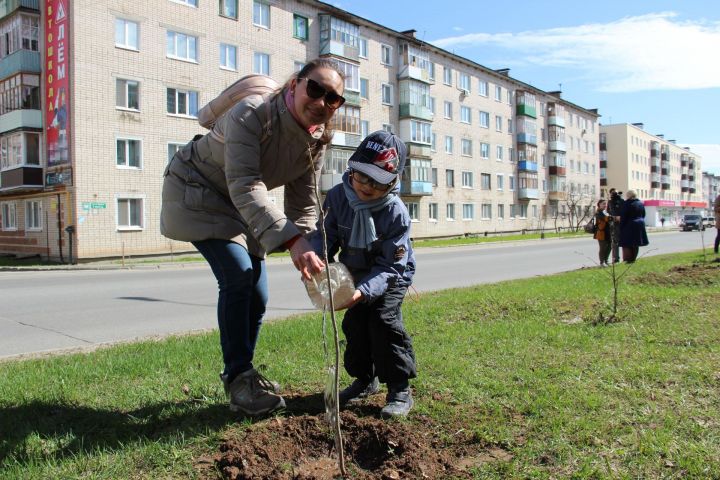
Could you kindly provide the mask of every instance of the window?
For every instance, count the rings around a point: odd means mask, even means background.
[[[236,19],[238,18],[238,4],[237,0],[220,0],[219,6],[220,8],[220,15],[226,17]]]
[[[435,115],[436,111],[436,101],[435,97],[428,97],[429,99],[429,103],[430,109],[433,115]]]
[[[325,161],[322,168],[322,173],[327,173],[342,174],[347,168],[347,163],[353,151],[336,149],[327,149],[325,157]]]
[[[253,3],[253,25],[261,27],[268,29],[270,28],[270,5],[256,0]]]
[[[513,132],[513,123],[512,118],[508,118],[507,123],[507,130],[509,134],[512,134]]]
[[[336,110],[336,112],[331,121],[333,129],[340,131],[356,134],[360,134],[360,108],[348,104],[344,104]]]
[[[503,159],[503,146],[499,145],[497,145],[496,148],[496,160],[498,161],[502,161]]]
[[[235,71],[237,70],[237,50],[236,46],[227,44],[221,43],[219,49],[220,47],[220,64],[221,68],[230,70]]]
[[[481,217],[482,219],[486,219],[488,220],[492,218],[492,206],[493,205],[484,203],[485,204],[481,204]]]
[[[360,97],[365,99],[369,99],[369,80],[364,78],[360,78]]]
[[[393,105],[393,86],[390,84],[382,84],[381,91],[382,103],[386,105]]]
[[[489,121],[490,115],[488,112],[480,111],[479,114],[480,126],[483,128],[489,128]]]
[[[515,180],[514,176],[510,175],[509,178],[509,190],[513,191],[515,188]]]
[[[192,36],[177,32],[167,31],[167,56],[171,58],[189,61],[197,62],[197,37]]]
[[[143,229],[143,207],[144,199],[140,198],[117,198],[117,227],[119,230],[128,229]]]
[[[446,186],[452,188],[455,186],[454,179],[454,170],[450,169],[446,169],[445,174],[446,172]]]
[[[431,133],[431,150],[432,152],[436,152],[437,151],[437,147],[436,143],[437,141],[437,137],[435,133]]]
[[[253,73],[266,75],[270,76],[270,68],[269,61],[270,59],[268,54],[258,52],[254,52],[253,57]]]
[[[496,176],[496,180],[497,190],[502,191],[504,188],[504,175],[502,174],[497,174]]]
[[[172,0],[173,2],[183,4],[194,7],[197,7],[197,0]]]
[[[359,40],[359,57],[367,59],[368,57],[368,39],[360,37]]]
[[[407,205],[408,211],[411,221],[418,221],[419,217],[419,204],[416,202],[408,202]]]
[[[394,126],[391,124],[382,124],[382,130],[383,130],[390,133],[394,133]]]
[[[502,87],[498,85],[496,85],[495,88],[495,100],[499,102],[503,101],[502,100]]]
[[[502,132],[503,122],[502,116],[495,115],[496,131],[498,132]]]
[[[436,203],[430,203],[429,206],[429,220],[432,221],[436,222],[438,218],[438,204]]]
[[[361,119],[360,126],[361,132],[361,136],[364,138],[368,136],[369,132],[369,122],[367,121],[362,121]]]
[[[481,189],[484,190],[491,190],[491,175],[487,173],[481,173]]]
[[[463,123],[471,124],[471,107],[461,106],[461,111],[460,109],[461,117],[460,121]]]
[[[178,142],[172,142],[167,144],[167,159],[168,163],[171,161],[176,152],[183,148],[185,144]]]
[[[458,85],[460,89],[469,92],[471,91],[471,78],[468,74],[462,73],[460,73],[459,78],[459,85]]]
[[[431,178],[432,186],[438,186],[438,169],[436,168],[431,168]]]
[[[381,63],[387,66],[392,66],[392,47],[388,45],[382,44],[381,45]]]
[[[308,40],[309,36],[309,23],[308,18],[294,13],[293,18],[293,37],[303,40]]]
[[[473,172],[463,171],[461,175],[462,181],[462,187],[467,188],[472,188],[473,186]]]
[[[16,110],[23,109],[29,109],[40,110],[40,79],[39,75],[24,73],[19,73],[6,78],[0,82],[0,115]],[[2,36],[0,32],[0,46],[2,43]]]
[[[452,103],[448,101],[444,101],[444,118],[447,119],[452,119]]]
[[[415,120],[411,120],[411,141],[421,143],[427,144],[431,144],[432,140],[431,135],[431,124],[429,123]]]
[[[435,63],[431,62],[428,62],[428,71],[429,79],[434,82],[435,78]]]
[[[142,150],[141,141],[136,139],[118,138],[116,141],[116,164],[119,167],[134,168],[138,169],[141,168],[142,158]]]
[[[516,215],[516,205],[514,204],[510,204],[509,207],[509,216],[510,218],[514,218]]]
[[[464,156],[472,156],[472,140],[463,138],[462,140],[461,138],[461,155]]]
[[[451,136],[445,136],[445,152],[449,154],[453,154],[453,137]]]
[[[25,227],[26,231],[38,231],[42,230],[42,205],[40,201],[25,201]]]
[[[139,82],[125,79],[116,79],[116,106],[119,108],[135,110],[139,110]]]
[[[446,85],[452,85],[452,69],[446,66],[445,68],[444,66],[444,74],[443,83]]]
[[[39,134],[32,132],[17,132],[0,137],[0,170],[6,170],[27,165],[36,166],[40,166],[40,145]]]
[[[481,158],[485,159],[489,159],[489,153],[490,145],[487,143],[481,143],[480,146],[480,150]]]
[[[533,218],[537,218],[538,216],[538,212],[537,205],[532,205],[532,216]]]
[[[194,91],[187,91],[171,88],[167,88],[167,113],[173,115],[178,115],[196,117],[198,110],[198,92]]]
[[[474,218],[474,204],[464,204],[462,205],[463,211],[463,220],[473,220]]]
[[[497,218],[499,219],[503,219],[504,217],[504,204],[498,204],[497,207]]]
[[[0,203],[1,207],[2,219],[2,229],[5,231],[12,231],[17,230],[16,205],[14,202],[4,202]]]
[[[508,147],[508,161],[511,162],[515,162],[515,151],[513,147]],[[544,159],[544,154],[543,156],[543,161]],[[543,166],[545,166],[544,164],[543,162]]]
[[[349,63],[338,59],[334,59],[334,61],[338,67],[345,75],[344,86],[347,90],[350,90],[358,92],[360,89],[359,66],[354,64]]]
[[[123,19],[116,19],[115,24],[115,45],[118,47],[127,49],[138,50],[138,24],[135,22]]]
[[[488,97],[488,83],[487,81],[479,80],[479,93],[481,96]]]
[[[454,221],[455,219],[455,204],[449,202],[446,206],[446,219],[449,221]]]

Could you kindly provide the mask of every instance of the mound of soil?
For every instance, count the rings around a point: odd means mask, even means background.
[[[717,285],[720,281],[720,263],[696,263],[689,265],[678,265],[663,273],[649,273],[639,278],[642,283],[646,283],[665,286],[683,285],[688,286],[706,286]]]
[[[428,417],[411,415],[407,421],[384,420],[376,416],[380,409],[379,405],[341,412],[346,470],[350,479],[403,479],[472,478],[471,469],[483,463],[509,460],[513,457],[507,450],[495,445],[486,445],[460,426],[438,426]],[[340,477],[332,430],[322,414],[316,415],[303,414],[298,416],[276,417],[255,424],[231,438],[226,439],[212,459],[198,461],[200,471],[208,478],[217,478],[218,472],[223,479],[332,480]]]

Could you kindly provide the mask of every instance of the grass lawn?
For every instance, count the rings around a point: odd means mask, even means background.
[[[641,258],[622,280],[618,323],[597,324],[599,311],[609,312],[611,293],[607,269],[593,268],[557,275],[408,297],[403,311],[417,354],[419,376],[414,382],[416,405],[407,423],[430,417],[439,425],[460,425],[478,441],[510,453],[502,460],[477,464],[469,474],[476,478],[720,478],[720,264],[694,265],[703,257],[698,252]],[[88,353],[0,363],[0,478],[197,478],[196,459],[215,453],[223,438],[250,427],[252,421],[236,417],[227,409],[218,376],[220,356],[217,334],[203,334],[115,346]],[[266,374],[290,390],[311,395],[323,390],[325,377],[319,312],[265,325],[258,348],[256,364],[267,364]]]

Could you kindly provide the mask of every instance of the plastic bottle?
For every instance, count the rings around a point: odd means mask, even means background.
[[[339,262],[335,262],[328,265],[330,273],[330,283],[333,293],[333,301],[335,308],[341,307],[350,301],[356,289],[355,288],[352,276],[345,265]],[[309,297],[313,305],[320,310],[330,308],[327,276],[327,272],[323,269],[322,271],[314,275],[311,280],[303,280]]]

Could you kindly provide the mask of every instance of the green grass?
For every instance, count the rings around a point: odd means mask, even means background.
[[[609,310],[610,290],[607,270],[586,269],[564,274],[409,297],[403,311],[417,354],[419,376],[415,381],[416,407],[412,416],[427,414],[441,424],[463,423],[481,441],[510,451],[512,460],[484,464],[473,471],[477,478],[720,478],[720,289],[717,276],[711,286],[650,284],[642,281],[653,275],[664,277],[674,265],[688,265],[702,258],[696,252],[640,259],[625,278],[620,291],[620,322],[608,325],[595,325],[599,310]],[[227,431],[248,426],[228,412],[217,376],[220,366],[217,334],[204,334],[117,346],[90,353],[0,363],[0,478],[193,478],[193,458],[213,453]],[[257,353],[257,364],[268,364],[267,374],[291,390],[313,394],[322,390],[325,381],[319,313],[265,325]]]
[[[487,236],[481,235],[477,235],[465,237],[458,237],[442,239],[427,239],[429,240],[418,239],[413,242],[413,247],[439,247],[463,245],[507,241],[530,240],[541,239],[541,233],[532,233],[508,235],[496,235],[489,231]],[[579,237],[588,235],[582,232],[570,232],[552,233],[546,232],[543,238],[564,238]]]

